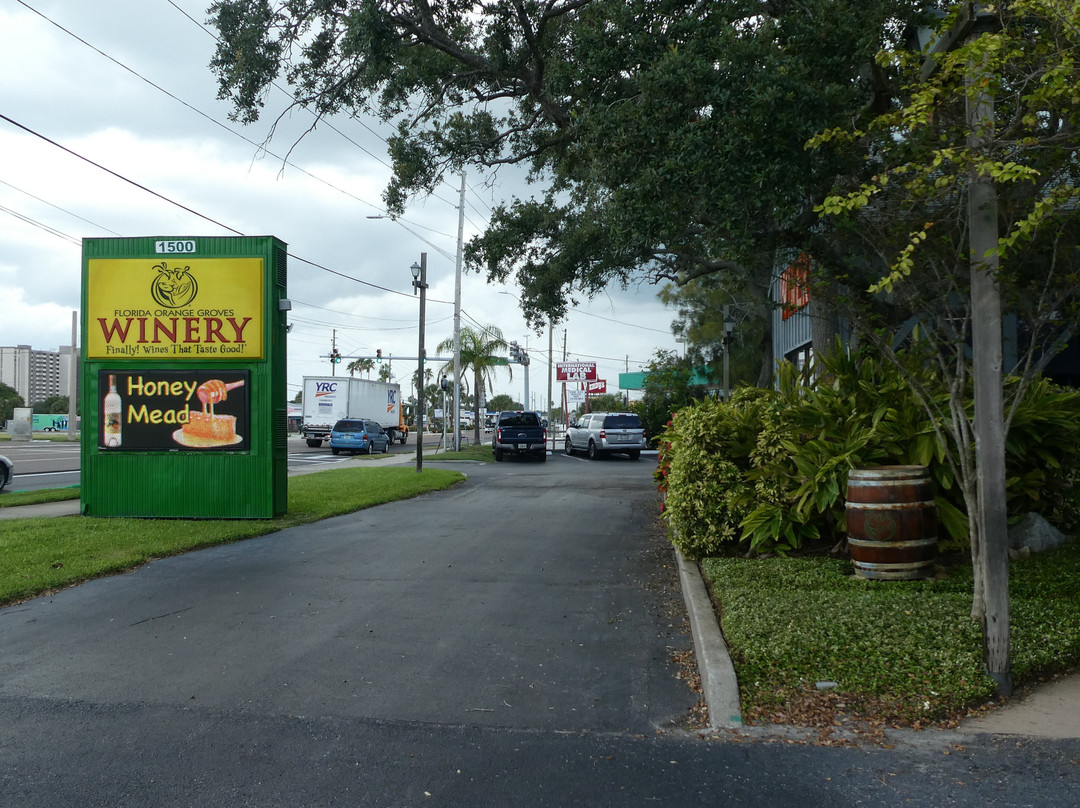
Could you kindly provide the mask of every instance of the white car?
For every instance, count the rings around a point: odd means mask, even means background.
[[[13,463],[6,456],[0,455],[0,491],[4,490],[3,489],[13,476]]]
[[[567,429],[565,441],[565,453],[570,456],[576,451],[585,452],[591,460],[605,454],[624,453],[634,460],[639,458],[641,450],[645,448],[647,440],[639,416],[633,413],[598,412],[584,414],[576,421],[571,423]]]

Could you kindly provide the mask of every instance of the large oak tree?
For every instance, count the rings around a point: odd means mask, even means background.
[[[408,0],[220,0],[209,10],[222,39],[212,66],[240,121],[258,119],[269,84],[283,77],[300,103],[321,116],[339,112],[373,113],[398,126],[389,144],[395,172],[384,196],[391,211],[401,212],[411,196],[431,191],[447,172],[471,164],[494,170],[507,163],[528,166],[536,195],[499,205],[486,232],[467,245],[467,266],[499,280],[516,279],[526,313],[537,326],[563,314],[576,295],[592,295],[610,284],[640,280],[685,282],[705,274],[720,274],[765,302],[777,247],[804,249],[827,260],[835,246],[813,211],[838,175],[859,174],[861,165],[842,152],[806,151],[806,139],[826,128],[850,123],[869,110],[886,108],[891,94],[872,57],[882,46],[895,42],[923,3],[907,0],[496,0],[485,2]]]

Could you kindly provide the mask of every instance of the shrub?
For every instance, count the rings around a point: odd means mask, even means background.
[[[814,379],[785,362],[778,366],[775,391],[741,389],[728,404],[712,400],[679,410],[665,434],[657,476],[658,486],[667,492],[666,515],[675,531],[673,541],[689,558],[720,553],[722,548],[784,553],[842,539],[845,532],[845,494],[849,469],[882,465],[926,465],[935,487],[942,543],[947,548],[966,547],[968,526],[962,495],[946,453],[926,412],[908,386],[900,369],[865,349],[849,355],[839,344],[834,352],[818,357],[819,377]],[[1080,526],[1080,510],[1075,471],[1080,465],[1080,394],[1036,379],[1015,408],[1006,446],[1008,512],[1014,520],[1033,510],[1067,531]],[[912,353],[903,358],[946,412],[947,393],[934,376],[933,367]]]
[[[761,422],[760,410],[771,395],[766,391],[751,388],[734,393],[730,405],[712,398],[678,411],[661,437],[661,457],[657,472],[659,488],[668,492],[664,514],[673,528],[673,543],[687,558],[697,558],[718,553],[724,544],[736,542],[740,537],[739,525],[747,512],[745,489],[751,486],[747,475],[751,450],[755,443]]]

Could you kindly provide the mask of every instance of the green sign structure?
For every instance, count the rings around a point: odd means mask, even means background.
[[[286,245],[272,236],[84,239],[82,308],[83,370],[81,511],[83,515],[176,518],[268,518],[285,513],[287,495],[286,312]]]

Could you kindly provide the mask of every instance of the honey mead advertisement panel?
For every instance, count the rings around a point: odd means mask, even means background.
[[[150,258],[146,259],[94,259],[87,262],[87,357],[91,359],[246,359],[263,359],[264,277],[262,258]]]
[[[145,451],[215,450],[244,451],[250,447],[250,371],[208,370],[204,371],[166,370],[145,370],[131,371],[115,369],[99,371],[101,427],[97,447],[104,451],[134,450]]]

